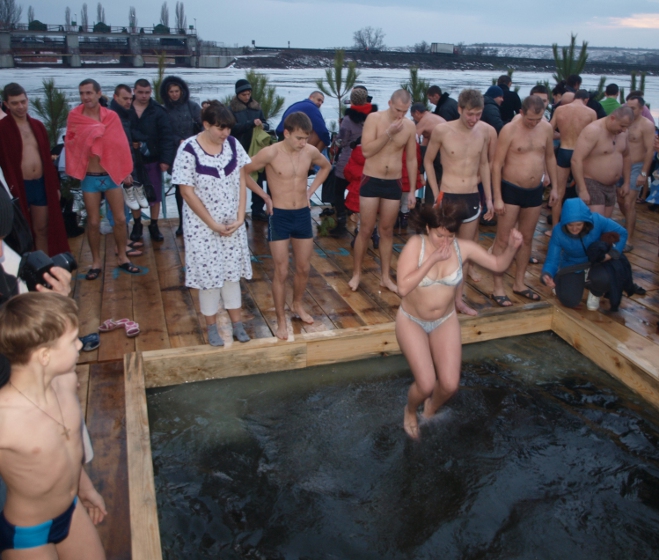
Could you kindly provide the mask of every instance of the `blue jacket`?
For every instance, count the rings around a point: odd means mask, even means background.
[[[545,263],[542,270],[542,275],[548,274],[553,278],[559,269],[565,267],[587,262],[586,248],[592,243],[599,240],[602,234],[613,231],[619,234],[621,240],[614,246],[621,254],[627,242],[627,231],[615,221],[596,213],[592,213],[586,204],[579,198],[574,198],[564,201],[559,227],[554,227],[548,250]],[[573,236],[566,230],[566,225],[573,222],[584,222],[585,226],[579,236]]]
[[[329,132],[319,109],[311,100],[307,99],[302,101],[295,103],[287,108],[283,116],[281,121],[277,127],[276,132],[279,136],[283,135],[284,129],[284,121],[289,114],[296,112],[303,112],[311,119],[313,130],[325,145],[329,146],[331,141]]]

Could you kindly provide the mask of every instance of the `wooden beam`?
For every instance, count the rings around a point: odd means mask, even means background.
[[[125,378],[126,435],[129,489],[130,521],[132,540],[132,560],[162,560],[162,554],[159,529],[152,459],[142,356],[138,353],[132,353],[125,356],[124,362]]]

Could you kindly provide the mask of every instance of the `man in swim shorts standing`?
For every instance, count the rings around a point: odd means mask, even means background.
[[[631,163],[627,131],[634,119],[634,114],[631,108],[622,106],[606,117],[590,124],[579,134],[572,159],[572,170],[579,194],[592,211],[610,218],[616,202],[616,190],[619,197],[625,197],[629,190]]]
[[[478,90],[466,89],[460,93],[458,101],[460,116],[458,120],[439,125],[433,131],[424,160],[428,183],[437,197],[437,204],[441,204],[443,199],[461,200],[466,207],[466,214],[459,229],[458,238],[473,240],[478,230],[478,219],[482,210],[478,188],[479,178],[483,185],[487,209],[484,218],[490,220],[495,213],[492,204],[491,177],[488,156],[488,149],[490,145],[490,136],[488,127],[477,126],[481,118],[484,104],[483,96]],[[467,305],[462,299],[463,283],[456,290],[456,308],[459,312],[471,315],[477,315],[476,311]],[[440,151],[443,168],[443,175],[439,186],[432,165],[438,151]],[[463,268],[463,278],[468,275],[469,263],[464,263]]]
[[[538,220],[543,199],[543,176],[546,170],[550,177],[553,186],[550,201],[556,203],[556,163],[553,146],[553,127],[543,118],[545,106],[541,97],[531,95],[522,102],[521,118],[516,119],[502,129],[498,142],[492,169],[492,182],[495,212],[498,216],[497,233],[493,251],[494,256],[503,254],[508,246],[510,232],[517,222],[524,241],[516,256],[516,271],[512,292],[533,301],[540,301],[540,296],[525,286],[525,275],[531,252],[533,237]],[[493,298],[498,305],[505,307],[512,305],[504,290],[503,274],[494,273]]]
[[[425,156],[425,152],[429,143],[432,132],[436,126],[448,122],[444,118],[427,110],[424,103],[416,103],[412,105],[410,110],[412,118],[416,125],[416,132],[417,136],[422,138],[421,143],[421,151],[422,157]],[[439,182],[441,182],[442,170],[440,153],[438,152],[433,163],[436,177]],[[435,199],[431,188],[426,188],[425,199],[427,203],[433,204]]]
[[[286,283],[289,266],[289,239],[292,246],[295,265],[294,291],[291,309],[304,323],[312,324],[315,319],[304,310],[302,303],[310,268],[310,259],[313,248],[313,235],[310,211],[310,198],[328,176],[331,168],[329,162],[317,149],[306,143],[312,132],[312,122],[305,113],[297,112],[288,115],[284,122],[284,140],[259,151],[245,168],[249,188],[262,195],[262,191],[250,176],[252,172],[264,168],[273,205],[273,214],[269,217],[268,240],[275,266],[272,288],[277,320],[276,336],[285,341],[288,337],[285,311]],[[307,171],[314,165],[321,167],[311,185],[307,190]]]
[[[413,178],[417,176],[418,168],[416,157],[416,130],[413,122],[404,117],[411,106],[411,96],[406,90],[398,89],[392,95],[386,110],[370,114],[365,121],[362,137],[362,151],[365,158],[365,162],[360,190],[360,229],[355,241],[353,262],[354,261],[353,277],[348,284],[354,292],[358,289],[361,276],[363,258],[379,212],[380,216],[379,227],[380,239],[381,279],[380,285],[396,293],[398,288],[390,276],[390,266],[393,244],[393,229],[400,206],[402,194],[402,177],[403,151],[405,150],[408,177]],[[415,192],[412,187],[408,194],[408,208],[413,208],[415,204]]]
[[[555,154],[558,167],[557,186],[557,192],[558,200],[552,206],[552,216],[553,224],[559,224],[562,204],[566,189],[568,179],[571,172],[571,158],[579,135],[584,128],[597,119],[595,111],[586,106],[589,97],[587,90],[578,90],[575,95],[575,99],[568,104],[562,103],[554,112],[551,123],[554,129],[560,131],[560,146]]]

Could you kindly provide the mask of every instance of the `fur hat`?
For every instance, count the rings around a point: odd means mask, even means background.
[[[241,79],[236,82],[235,87],[235,93],[238,94],[245,91],[251,91],[252,87],[248,80],[244,79]]]
[[[368,98],[368,94],[367,90],[360,88],[353,88],[350,95],[350,101],[351,105],[363,105],[367,102]]]

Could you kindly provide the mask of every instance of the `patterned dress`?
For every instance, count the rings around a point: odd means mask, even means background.
[[[215,156],[205,152],[195,136],[184,141],[180,146],[173,166],[172,183],[194,187],[194,191],[215,221],[222,224],[228,224],[236,220],[238,216],[240,193],[240,168],[251,162],[240,143],[230,136],[225,140],[222,152]],[[209,289],[222,287],[225,281],[238,282],[241,278],[252,279],[251,261],[244,224],[230,237],[222,236],[212,231],[186,203],[183,208],[183,214],[186,268],[186,286],[192,288]]]

